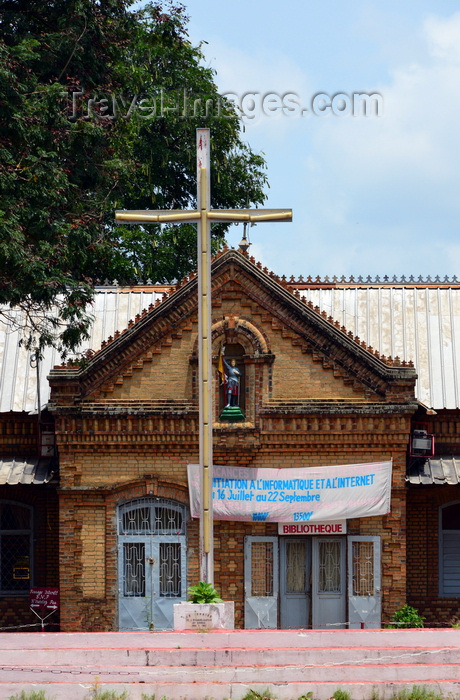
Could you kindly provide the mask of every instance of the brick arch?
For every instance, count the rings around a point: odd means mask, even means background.
[[[253,321],[244,317],[236,316],[226,316],[217,322],[212,323],[211,330],[213,353],[217,354],[219,350],[219,345],[222,341],[242,344],[245,354],[249,355],[258,354],[270,354],[269,342],[265,333],[255,325]],[[198,352],[198,337],[195,341],[193,352],[194,354]]]
[[[118,506],[137,498],[149,496],[173,501],[189,507],[189,494],[187,485],[169,483],[161,481],[154,477],[145,477],[134,481],[120,485],[114,489],[114,504]]]
[[[214,355],[218,354],[222,341],[230,343],[237,343],[241,344],[246,355],[260,355],[271,354],[269,342],[267,335],[255,325],[253,321],[244,317],[234,316],[225,316],[225,317],[213,323],[211,327],[212,351]],[[198,356],[198,348],[199,338],[197,337],[194,342],[192,353],[191,362],[195,361]]]

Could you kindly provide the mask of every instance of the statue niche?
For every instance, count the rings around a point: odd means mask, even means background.
[[[240,422],[245,421],[245,369],[243,360],[244,348],[239,344],[234,343],[221,346],[219,354],[218,369],[220,385],[219,392],[219,396],[220,420],[224,422]]]

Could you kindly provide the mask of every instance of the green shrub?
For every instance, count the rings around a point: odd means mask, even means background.
[[[390,627],[394,626],[396,628],[424,628],[424,617],[420,616],[417,610],[406,603],[400,610],[395,612],[393,616],[393,623]]]
[[[351,697],[349,692],[344,690],[338,689],[333,693],[332,698],[334,698],[334,700],[351,700]]]
[[[196,585],[188,587],[188,591],[191,596],[190,602],[198,604],[220,603],[224,601],[219,597],[217,592],[215,588],[209,583],[201,582]]]

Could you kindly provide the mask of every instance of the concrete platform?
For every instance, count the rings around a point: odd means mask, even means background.
[[[44,690],[49,698],[72,700],[90,698],[96,683],[101,690],[127,691],[130,700],[149,698],[173,700],[241,700],[249,689],[261,692],[269,688],[271,698],[294,700],[312,691],[314,700],[326,700],[338,689],[347,690],[353,700],[369,700],[376,695],[383,700],[389,700],[395,692],[404,688],[410,691],[414,685],[422,685],[448,697],[460,695],[460,629],[427,630],[244,630],[197,632],[149,632],[74,634],[58,633],[0,633],[0,699],[6,699],[22,690]]]

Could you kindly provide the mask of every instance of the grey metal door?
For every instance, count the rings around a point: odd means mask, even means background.
[[[380,536],[348,536],[348,592],[350,628],[359,628],[362,622],[366,628],[381,628],[381,583],[380,560]]]
[[[346,610],[345,537],[312,537],[312,544],[312,618],[313,628],[327,628],[334,629],[346,627]]]
[[[181,505],[149,498],[135,500],[120,507],[118,520],[119,530],[118,541],[119,545],[118,568],[119,594],[119,630],[162,630],[173,629],[173,605],[186,598],[186,534],[181,534],[185,528],[185,508]]]
[[[278,537],[247,536],[245,540],[245,565],[244,569],[245,585],[245,628],[251,629],[268,628],[277,628],[278,620]]]
[[[297,538],[284,537],[280,539],[280,628],[285,629],[304,629],[309,627],[310,621],[311,595],[311,537],[305,537]]]

